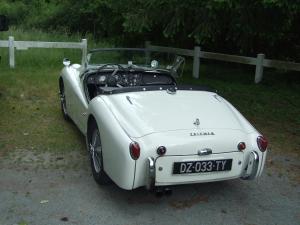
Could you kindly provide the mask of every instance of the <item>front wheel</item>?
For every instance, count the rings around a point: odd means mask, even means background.
[[[65,93],[64,84],[61,78],[59,81],[60,98],[61,108],[61,109],[63,116],[65,120],[70,121],[70,118],[67,112],[66,102],[66,98]]]
[[[102,152],[102,147],[99,130],[96,124],[92,124],[90,135],[90,137],[88,137],[88,148],[90,156],[91,166],[93,176],[96,182],[101,185],[110,183],[110,179],[107,175],[104,170]]]

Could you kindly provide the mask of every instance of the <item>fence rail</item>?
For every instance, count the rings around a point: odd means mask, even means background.
[[[6,41],[0,40],[0,47],[8,47],[8,41]]]
[[[152,51],[173,53],[175,54],[193,57],[193,77],[199,78],[200,59],[202,58],[222,61],[229,62],[251,65],[255,65],[255,75],[254,82],[258,83],[262,80],[263,76],[263,71],[264,67],[268,67],[272,68],[290,70],[300,71],[300,63],[276,60],[266,59],[264,54],[257,54],[257,57],[250,57],[234,55],[217,53],[201,51],[201,47],[195,45],[194,49],[188,49],[174,48],[161,46],[151,45],[151,42],[147,41],[146,40],[145,45],[146,50]],[[20,50],[26,50],[29,48],[61,48],[82,49],[82,64],[86,63],[87,49],[87,40],[83,38],[81,42],[51,42],[29,41],[15,41],[14,37],[10,36],[8,41],[0,40],[0,47],[4,47],[9,48],[9,64],[11,68],[15,68],[15,49]]]
[[[263,66],[266,67],[281,69],[291,70],[300,71],[300,63],[289,62],[287,61],[273,60],[265,59],[263,63]]]
[[[0,47],[8,47],[9,49],[9,64],[11,68],[15,68],[15,49],[18,50],[26,50],[29,48],[57,48],[76,49],[81,49],[82,51],[82,64],[86,61],[87,49],[87,40],[83,38],[81,42],[52,42],[32,41],[15,41],[13,36],[9,36],[9,37],[8,41],[5,41],[1,40],[0,43]]]
[[[202,51],[200,54],[200,57],[203,58],[216,60],[230,62],[240,63],[243,64],[256,65],[256,58],[248,57],[245,56],[231,55],[219,53],[205,52]]]
[[[185,49],[166,47],[161,46],[151,45],[151,42],[147,41],[145,43],[145,47],[150,50],[162,52],[174,53],[180,55],[189,56],[193,57],[193,75],[195,78],[199,78],[200,58],[202,58],[223,61],[251,65],[256,65],[255,71],[255,75],[254,82],[257,83],[261,82],[263,75],[263,71],[264,67],[274,68],[279,69],[291,70],[300,71],[300,63],[296,63],[292,62],[276,60],[266,59],[264,54],[257,54],[257,57],[250,57],[234,55],[218,53],[209,52],[201,51],[199,46],[195,46],[193,50],[189,49]]]

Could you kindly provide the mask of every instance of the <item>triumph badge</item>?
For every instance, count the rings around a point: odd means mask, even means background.
[[[197,129],[199,127],[200,123],[199,119],[197,118],[193,124],[196,126],[197,126]]]

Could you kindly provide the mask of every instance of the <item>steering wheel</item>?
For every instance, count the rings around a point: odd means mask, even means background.
[[[115,74],[115,71],[117,71],[121,69],[121,70],[125,70],[125,68],[119,64],[109,63],[107,64],[105,64],[98,68],[97,70],[98,72],[108,67],[109,66],[117,66],[117,68],[113,71],[112,76],[114,72]]]
[[[115,68],[108,78],[108,85],[111,86],[117,86],[118,81],[117,80],[114,75],[120,70],[125,71],[126,69],[122,66],[120,64],[108,63],[110,64],[106,64],[98,68],[97,71],[99,72],[104,69],[108,67],[109,66],[117,66],[117,68]]]

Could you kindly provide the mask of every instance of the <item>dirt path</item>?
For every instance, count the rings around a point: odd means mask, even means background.
[[[85,153],[61,154],[38,154],[24,150],[19,152],[15,152],[8,157],[0,160],[0,225],[20,224],[24,225],[35,224],[39,225],[48,224],[170,224],[243,224],[248,225],[271,224],[299,224],[300,216],[299,161],[291,156],[269,155],[268,165],[261,179],[257,181],[246,181],[236,180],[203,184],[179,186],[173,188],[173,195],[159,198],[141,188],[133,191],[124,191],[113,185],[99,187],[93,180]]]

